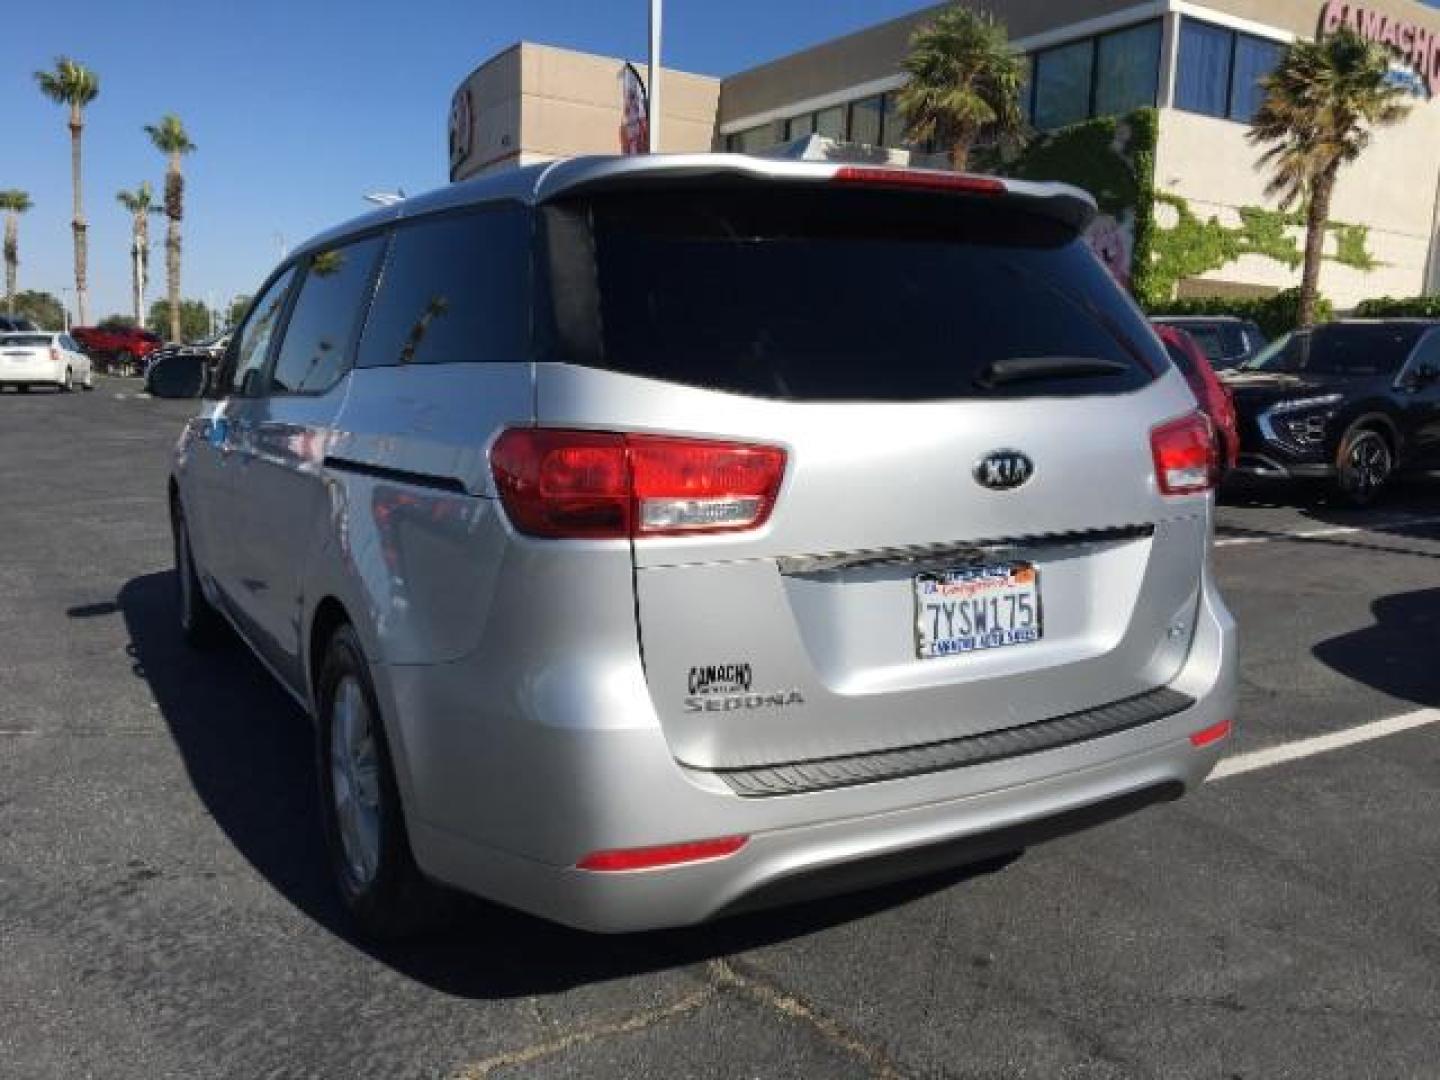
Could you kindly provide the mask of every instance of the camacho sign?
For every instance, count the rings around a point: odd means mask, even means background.
[[[1342,28],[1349,28],[1365,39],[1383,44],[1395,52],[1425,80],[1432,97],[1440,93],[1440,33],[1358,4],[1329,0],[1323,10],[1321,18],[1321,34],[1330,34]]]

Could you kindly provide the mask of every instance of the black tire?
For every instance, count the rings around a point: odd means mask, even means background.
[[[1393,475],[1395,467],[1395,454],[1389,440],[1380,432],[1372,428],[1353,428],[1342,438],[1337,457],[1336,491],[1340,498],[1351,506],[1362,507],[1373,505]]]
[[[223,619],[205,597],[196,571],[183,509],[177,501],[172,506],[172,533],[174,546],[180,629],[185,642],[196,649],[210,649],[224,638],[225,627]]]
[[[58,386],[58,390],[63,393],[72,393],[74,388],[73,379],[73,370],[67,368],[64,379]]]
[[[377,940],[396,940],[418,936],[442,927],[450,908],[450,894],[421,875],[411,852],[392,761],[368,667],[353,628],[343,624],[330,636],[317,687],[316,745],[322,816],[331,870],[340,898],[361,937]],[[341,817],[352,812],[372,815],[374,841],[368,859],[349,850]],[[365,738],[352,741],[368,749],[368,764],[363,766],[335,745],[349,730],[345,714],[359,703],[365,709]],[[350,792],[350,812],[342,808],[336,784]]]

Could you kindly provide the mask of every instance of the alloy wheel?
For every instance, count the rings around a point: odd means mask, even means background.
[[[329,761],[332,797],[344,856],[345,869],[353,888],[362,889],[374,880],[380,860],[380,768],[372,717],[362,688],[355,676],[347,675],[336,685],[330,715]]]
[[[1393,467],[1393,460],[1389,447],[1382,437],[1372,432],[1362,432],[1348,444],[1342,464],[1342,481],[1348,494],[1357,500],[1366,501],[1373,497],[1388,479]]]

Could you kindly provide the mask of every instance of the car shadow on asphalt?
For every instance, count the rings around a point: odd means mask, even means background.
[[[1424,707],[1440,707],[1440,665],[1436,661],[1436,642],[1440,635],[1440,587],[1394,594],[1377,599],[1371,606],[1375,624],[1317,643],[1311,651],[1317,659],[1346,677],[1395,698]]]
[[[589,935],[475,899],[458,898],[454,915],[443,930],[422,941],[381,946],[354,938],[330,883],[319,813],[312,730],[306,716],[237,640],[203,653],[188,648],[180,638],[173,571],[135,578],[123,586],[117,599],[129,634],[133,673],[147,682],[202,804],[241,855],[282,895],[314,922],[377,960],[434,989],[457,996],[490,999],[544,994],[627,976],[672,969],[808,935],[894,908],[1005,866],[1006,858],[850,895],[733,917],[691,929],[622,936]]]

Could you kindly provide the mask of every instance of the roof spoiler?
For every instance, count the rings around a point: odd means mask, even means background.
[[[584,193],[639,189],[651,186],[732,180],[793,184],[826,184],[873,187],[916,192],[951,193],[962,196],[998,198],[1022,204],[1034,212],[1066,224],[1079,233],[1085,231],[1098,213],[1094,198],[1079,188],[1057,183],[1036,183],[1005,178],[936,170],[769,159],[735,154],[691,154],[620,157],[570,158],[547,167],[537,180],[534,199],[538,204]]]

